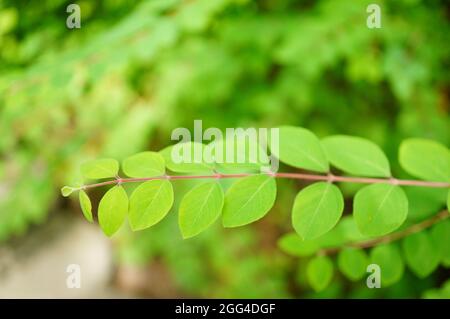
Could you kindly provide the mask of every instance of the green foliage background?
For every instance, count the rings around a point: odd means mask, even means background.
[[[430,138],[449,145],[449,13],[444,1],[421,0],[377,1],[382,7],[382,29],[366,28],[366,7],[371,1],[218,0],[78,1],[82,14],[82,29],[68,30],[65,25],[67,0],[22,1],[2,0],[0,6],[0,238],[4,241],[26,234],[31,224],[45,223],[49,211],[68,207],[60,198],[58,187],[76,182],[80,164],[88,159],[109,156],[120,159],[142,150],[162,148],[170,143],[170,132],[177,127],[192,127],[194,119],[203,119],[204,127],[271,127],[290,124],[306,127],[321,137],[330,134],[351,134],[368,138],[381,145],[391,161],[396,176],[407,177],[398,171],[397,150],[401,139],[413,136]],[[118,265],[144,265],[159,262],[165,266],[180,294],[205,297],[409,297],[432,296],[448,276],[442,267],[426,279],[418,279],[408,271],[400,282],[386,289],[367,289],[364,280],[351,284],[337,274],[325,292],[316,295],[305,282],[305,259],[288,257],[278,249],[276,242],[281,235],[291,231],[290,211],[294,197],[301,184],[282,180],[276,205],[267,217],[251,226],[228,230],[216,225],[195,238],[183,241],[177,227],[176,214],[171,214],[159,224],[143,232],[133,233],[125,228],[115,239]],[[443,207],[441,193],[422,189],[406,189],[411,204],[407,224],[423,220]],[[357,188],[345,184],[345,195],[350,199]],[[178,184],[181,192],[189,190],[191,181]]]

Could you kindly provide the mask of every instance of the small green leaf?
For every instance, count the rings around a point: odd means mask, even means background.
[[[314,258],[308,263],[307,268],[307,278],[309,283],[313,289],[317,292],[324,290],[328,286],[332,279],[333,275],[333,263],[328,257],[324,256],[319,256]]]
[[[214,158],[217,170],[225,173],[230,172],[259,171],[263,165],[268,166],[269,160],[267,153],[258,142],[257,136],[245,135],[236,135],[224,139],[220,139],[212,142],[205,147],[205,154],[208,154],[208,158]]]
[[[380,183],[367,186],[358,191],[354,198],[353,215],[358,228],[363,235],[370,236],[381,236],[391,232],[401,226],[407,217],[408,209],[408,201],[404,192],[400,187],[393,185]]]
[[[81,165],[81,170],[83,177],[91,179],[100,179],[104,178],[115,177],[118,173],[119,167],[119,163],[114,159],[110,159],[104,158],[106,159],[100,159],[88,162]]]
[[[450,213],[450,190],[447,195],[447,209]]]
[[[276,183],[273,177],[270,177],[266,175],[256,175],[246,177],[234,183],[228,190],[225,196],[225,200],[223,216],[223,227],[235,227],[245,225],[253,222],[261,218],[270,210],[274,203],[276,198]]]
[[[318,182],[307,187],[299,192],[295,199],[292,214],[292,224],[297,233],[305,240],[314,239],[326,233],[336,225],[342,215],[344,204],[343,198],[339,188],[332,184],[324,182]]]
[[[82,210],[83,214],[88,221],[92,223],[93,221],[92,211],[92,207],[91,202],[88,196],[84,190],[80,190],[79,194],[79,198],[80,206]]]
[[[434,244],[439,251],[441,263],[446,267],[450,267],[450,220],[444,220],[433,226],[431,233],[432,238]]]
[[[211,225],[221,214],[224,202],[224,196],[222,188],[217,182],[206,182],[206,183],[199,185],[188,192],[181,201],[179,211],[179,225],[183,238],[193,237],[201,232]]]
[[[323,138],[322,143],[328,159],[332,165],[349,174],[373,177],[388,177],[391,175],[389,161],[379,146],[368,140],[358,137],[339,135]]]
[[[440,250],[433,243],[427,232],[423,231],[408,236],[403,240],[402,244],[406,262],[410,269],[420,278],[424,278],[431,274],[435,270],[439,263],[440,259]]]
[[[339,254],[338,259],[338,266],[340,271],[350,280],[355,281],[362,279],[366,273],[367,266],[369,265],[369,260],[367,256],[363,250],[351,248],[347,248],[342,250]]]
[[[437,181],[450,182],[450,152],[447,147],[434,141],[420,138],[411,138],[402,142],[399,149],[399,160],[400,164],[404,170],[413,176],[426,180],[433,181]]]
[[[328,172],[329,166],[324,150],[323,150],[319,140],[313,133],[306,129],[297,127],[287,126],[283,126],[279,128],[279,149],[274,148],[270,151],[283,162],[291,166],[318,172]]]
[[[203,156],[205,148],[205,144],[194,142],[189,142],[185,143],[172,145],[160,151],[160,153],[163,157],[165,161],[166,167],[170,170],[174,172],[182,173],[203,172],[212,172],[214,167],[214,163],[207,163]]]
[[[397,282],[402,278],[404,271],[404,264],[401,256],[397,247],[393,245],[381,245],[376,247],[371,250],[370,257],[371,263],[379,266],[381,271],[381,283],[382,287],[386,287],[391,285]]]
[[[130,198],[130,208],[129,219],[131,226],[134,231],[144,229],[155,225],[163,219],[172,207],[174,198],[172,184],[166,180],[151,180],[140,185],[134,190]]]
[[[67,197],[71,195],[76,189],[72,187],[66,186],[65,186],[61,188],[61,192],[62,196]]]
[[[128,197],[125,191],[122,186],[114,186],[113,188],[109,189],[100,201],[98,211],[98,217],[99,223],[104,233],[108,236],[112,236],[121,226],[126,216],[128,209]]]
[[[278,245],[280,249],[290,255],[304,257],[312,255],[317,252],[320,248],[319,243],[313,240],[308,241],[304,241],[299,235],[293,232],[281,237],[278,241]]]
[[[165,164],[163,156],[161,154],[154,152],[141,152],[125,159],[122,166],[124,172],[127,176],[136,178],[145,177],[149,177],[160,176],[164,175],[165,171]]]

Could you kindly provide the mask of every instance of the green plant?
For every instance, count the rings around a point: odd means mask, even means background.
[[[295,199],[292,211],[292,223],[295,233],[285,235],[279,242],[282,249],[299,256],[317,255],[309,264],[307,274],[312,287],[318,291],[325,288],[332,277],[333,265],[326,255],[339,252],[338,265],[343,274],[353,281],[364,276],[367,257],[361,249],[376,247],[370,257],[372,262],[383,265],[387,270],[383,276],[383,283],[389,285],[399,280],[403,272],[403,260],[394,246],[385,245],[403,237],[404,260],[419,277],[427,277],[441,262],[450,267],[450,253],[446,243],[449,235],[448,222],[436,224],[449,216],[448,211],[443,211],[420,223],[393,233],[404,224],[408,213],[408,199],[401,186],[424,187],[444,190],[447,194],[447,207],[450,207],[450,152],[445,146],[430,140],[414,138],[405,140],[400,146],[399,161],[404,170],[423,180],[407,180],[394,178],[391,173],[390,163],[380,148],[375,144],[362,138],[342,135],[331,136],[320,140],[311,132],[302,128],[286,126],[280,128],[280,147],[277,156],[280,160],[296,168],[310,170],[314,173],[285,172],[229,172],[230,165],[225,168],[218,163],[176,164],[171,160],[169,148],[159,152],[143,152],[124,159],[121,170],[130,178],[119,177],[119,163],[113,159],[100,159],[83,164],[81,170],[84,177],[90,179],[115,178],[97,183],[62,188],[62,194],[67,197],[74,191],[79,191],[81,208],[87,219],[92,222],[92,209],[85,190],[102,186],[113,185],[100,201],[98,212],[99,223],[105,234],[110,236],[120,229],[127,215],[133,230],[141,230],[159,223],[170,210],[174,201],[173,181],[188,179],[208,180],[196,186],[184,196],[180,203],[178,219],[183,238],[195,236],[206,229],[222,215],[223,227],[235,227],[249,224],[264,217],[274,204],[276,197],[276,178],[285,178],[314,182],[300,191]],[[336,186],[337,182],[368,184],[357,191],[353,201],[353,216],[341,218],[344,210],[344,199],[340,189]],[[129,199],[123,185],[139,182],[143,183],[134,189]],[[224,179],[237,179],[225,193],[220,183]],[[330,166],[334,167],[352,176],[338,176],[331,172]],[[195,173],[186,175],[166,175],[166,167],[174,172]],[[431,232],[426,231],[430,226],[434,226]]]

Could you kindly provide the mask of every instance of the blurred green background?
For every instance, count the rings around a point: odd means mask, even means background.
[[[229,0],[75,1],[81,8],[81,29],[66,28],[66,7],[73,1],[55,0],[28,1],[2,0],[0,8],[0,246],[12,251],[60,216],[68,216],[63,228],[78,220],[98,234],[100,230],[83,221],[77,201],[60,197],[59,187],[76,181],[80,162],[105,156],[120,159],[143,150],[158,150],[170,144],[170,132],[177,127],[192,128],[194,119],[203,119],[203,127],[272,127],[289,124],[306,127],[320,136],[339,133],[362,136],[377,142],[388,155],[398,176],[403,178],[396,163],[398,145],[404,137],[419,136],[449,144],[449,75],[450,11],[445,0],[399,0],[395,1],[335,0],[306,1],[284,0]],[[304,260],[287,256],[277,246],[278,237],[291,230],[290,213],[293,198],[302,184],[280,180],[277,203],[268,216],[250,226],[226,230],[217,224],[197,237],[182,241],[175,210],[159,224],[145,231],[134,233],[125,228],[110,241],[112,272],[106,284],[120,295],[124,292],[133,296],[182,297],[421,297],[428,289],[441,285],[448,274],[442,269],[426,279],[420,280],[410,273],[394,286],[384,289],[367,289],[364,282],[352,284],[337,273],[329,289],[319,294],[313,293],[304,280]],[[434,213],[432,194],[417,190],[408,192],[411,204],[409,222],[419,221]],[[382,29],[367,29],[366,6],[374,2],[382,7]],[[52,232],[39,237],[44,252]],[[104,190],[92,193],[95,206]],[[343,190],[350,200],[355,189],[347,187]],[[180,193],[189,188],[189,183],[179,183]]]

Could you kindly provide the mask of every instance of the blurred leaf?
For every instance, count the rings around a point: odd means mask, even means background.
[[[358,228],[363,235],[372,236],[381,236],[393,231],[402,225],[406,219],[408,212],[408,200],[403,190],[398,186],[380,183],[367,186],[358,191],[354,198],[353,211],[353,215]]]
[[[142,152],[131,156],[125,159],[122,166],[124,172],[127,176],[136,178],[145,177],[149,177],[160,176],[164,175],[165,171],[165,167],[164,158],[159,153],[151,152]]]
[[[120,228],[124,221],[128,211],[128,197],[125,191],[122,186],[114,186],[106,192],[106,193],[100,201],[98,209],[98,217],[99,223],[103,231],[107,236],[112,236]]]
[[[404,271],[404,264],[398,249],[395,245],[389,244],[391,245],[381,245],[376,247],[371,250],[370,255],[370,262],[379,266],[381,271],[381,287],[387,287],[397,282],[402,278]]]
[[[450,222],[447,218],[447,220],[442,221],[432,227],[431,232],[431,237],[433,241],[434,249],[438,249],[440,256],[440,261],[445,267],[450,268]]]
[[[338,266],[340,271],[348,278],[353,281],[356,281],[362,279],[366,273],[367,266],[369,265],[369,260],[363,249],[346,248],[341,251],[338,256]]]
[[[312,240],[308,241],[304,241],[297,233],[289,233],[282,236],[278,241],[278,247],[285,252],[290,255],[304,257],[312,255],[318,251],[320,247],[317,241]]]
[[[425,180],[450,182],[450,151],[443,145],[431,140],[412,138],[403,141],[400,146],[399,153],[399,161],[403,169],[411,175]]]
[[[203,156],[205,148],[205,145],[200,143],[194,142],[185,142],[187,143],[173,145],[165,148],[159,152],[164,157],[165,163],[168,169],[174,172],[181,173],[191,173],[196,172],[211,173],[214,167],[214,165],[205,162]],[[174,155],[179,157],[180,162],[174,156]]]
[[[292,212],[292,224],[297,233],[305,240],[314,239],[326,233],[336,225],[342,214],[344,206],[343,198],[339,189],[334,184],[323,182],[319,182],[302,189],[296,196]]]
[[[246,225],[262,218],[273,206],[276,198],[276,184],[275,179],[266,175],[257,175],[253,176],[248,176],[237,181],[226,191],[222,223],[224,227],[234,227]]]
[[[406,262],[409,267],[418,277],[423,278],[431,274],[435,270],[439,263],[440,259],[440,251],[433,243],[426,231],[422,231],[408,236],[402,241],[402,245],[405,256]]]
[[[314,290],[318,292],[324,290],[328,286],[331,281],[333,277],[333,264],[330,258],[325,256],[314,257],[308,264],[307,267],[307,275],[308,281],[311,286]]]
[[[133,192],[130,198],[130,208],[129,219],[131,227],[134,231],[141,230],[152,226],[158,223],[166,216],[173,204],[174,198],[172,184],[166,180],[151,180],[139,185]]]
[[[322,143],[329,161],[332,165],[345,172],[350,174],[373,177],[388,177],[391,175],[389,161],[379,146],[368,140],[358,137],[339,135],[323,138]]]
[[[197,186],[188,192],[183,198],[180,204],[179,211],[179,226],[184,239],[195,236],[210,226],[221,214],[224,202],[224,195],[221,186],[216,182],[207,182]]]
[[[76,189],[72,187],[66,186],[65,186],[61,188],[61,192],[62,196],[67,197],[71,195]]]

